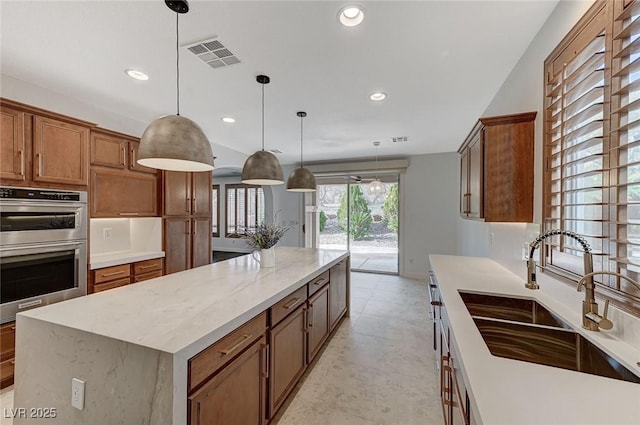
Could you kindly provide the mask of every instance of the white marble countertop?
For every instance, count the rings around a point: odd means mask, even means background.
[[[640,384],[636,384],[552,367],[497,357],[490,353],[458,293],[460,289],[481,292],[504,294],[535,299],[570,323],[575,330],[605,351],[619,359],[622,364],[639,375],[640,347],[633,346],[604,332],[592,332],[581,329],[581,302],[585,296],[570,287],[539,274],[540,291],[527,290],[522,279],[488,258],[430,255],[430,262],[438,281],[454,337],[459,348],[465,384],[470,392],[471,401],[483,424],[491,425],[542,424],[583,425],[587,424],[618,425],[640,424]]]
[[[27,311],[19,314],[28,317],[119,340],[187,358],[194,355],[331,267],[349,255],[348,251],[280,247],[276,249],[276,267],[263,269],[251,256],[244,256],[125,286]]]
[[[126,251],[120,251],[101,254],[94,254],[90,255],[89,264],[89,269],[92,270],[140,261],[165,257],[165,251],[138,251],[128,250]]]

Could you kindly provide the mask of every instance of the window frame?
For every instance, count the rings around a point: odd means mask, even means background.
[[[225,237],[230,238],[240,238],[247,233],[239,230],[239,226],[237,225],[238,207],[237,189],[244,189],[244,223],[246,224],[245,228],[247,227],[252,228],[248,225],[249,213],[249,189],[255,189],[255,197],[252,201],[254,206],[255,216],[255,221],[253,224],[254,229],[265,217],[260,218],[259,213],[259,203],[260,193],[262,190],[262,201],[264,207],[264,191],[262,186],[239,183],[240,184],[229,184],[225,185]],[[231,206],[229,202],[229,190],[236,190],[235,204],[233,205],[234,210],[235,232],[229,232],[229,211]]]
[[[220,199],[221,185],[219,184],[212,184],[212,204],[215,200],[215,205],[216,206],[212,205],[212,237],[220,237],[220,229],[221,225],[220,216],[220,209],[221,197]],[[216,231],[213,230],[214,219],[215,219]]]

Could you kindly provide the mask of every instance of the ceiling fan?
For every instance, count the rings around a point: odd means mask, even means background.
[[[359,184],[362,183],[367,183],[375,180],[375,178],[363,178],[362,176],[358,175],[350,175],[349,178],[354,182]]]

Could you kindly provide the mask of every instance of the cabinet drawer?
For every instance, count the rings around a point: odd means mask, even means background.
[[[157,270],[155,271],[138,275],[135,275],[132,282],[136,283],[155,278],[161,277],[163,274],[162,275],[162,270]]]
[[[306,301],[307,297],[307,289],[305,285],[299,289],[271,307],[271,326],[274,326],[292,312],[296,310],[297,307]]]
[[[127,285],[131,282],[129,277],[126,278],[124,278],[99,284],[95,284],[94,287],[94,293],[100,292],[106,290],[122,286]]]
[[[4,361],[14,357],[15,347],[15,322],[11,322],[4,325],[0,328],[0,361]]]
[[[117,279],[121,279],[130,276],[130,263],[121,265],[99,269],[94,271],[94,283],[97,284],[110,281]]]
[[[256,339],[265,334],[267,327],[266,316],[266,312],[263,312],[217,342],[207,348],[189,360],[189,391],[191,391],[203,382],[247,347],[253,343]]]
[[[138,275],[148,273],[153,271],[162,270],[162,264],[163,266],[162,258],[156,258],[158,259],[153,259],[137,262],[133,264],[134,271],[134,275]]]
[[[4,388],[13,384],[14,380],[14,375],[15,361],[12,357],[12,359],[7,360],[0,363],[0,388]]]
[[[330,278],[330,273],[328,269],[327,271],[323,273],[308,283],[308,295],[309,297],[320,289],[326,284],[328,283]]]

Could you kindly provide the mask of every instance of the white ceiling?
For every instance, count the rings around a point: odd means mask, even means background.
[[[305,160],[311,161],[371,157],[376,153],[371,141],[381,141],[380,157],[455,151],[487,106],[558,1],[362,1],[366,19],[359,27],[347,28],[337,23],[337,13],[346,2],[316,1],[190,1],[191,11],[180,17],[181,45],[216,35],[243,63],[215,70],[181,48],[181,114],[199,123],[211,141],[248,154],[260,148],[260,87],[254,76],[267,73],[273,81],[265,87],[266,148],[284,151],[278,156],[283,163],[294,163],[299,157],[299,110],[305,110]],[[161,115],[175,113],[175,15],[160,1],[1,1],[1,73],[146,123]],[[151,75],[148,82],[133,81],[123,73],[125,68],[137,68]],[[389,95],[381,104],[369,101],[369,93],[380,90]],[[407,144],[393,144],[391,137],[409,136]],[[232,125],[221,123],[222,116],[232,116],[238,121]]]

